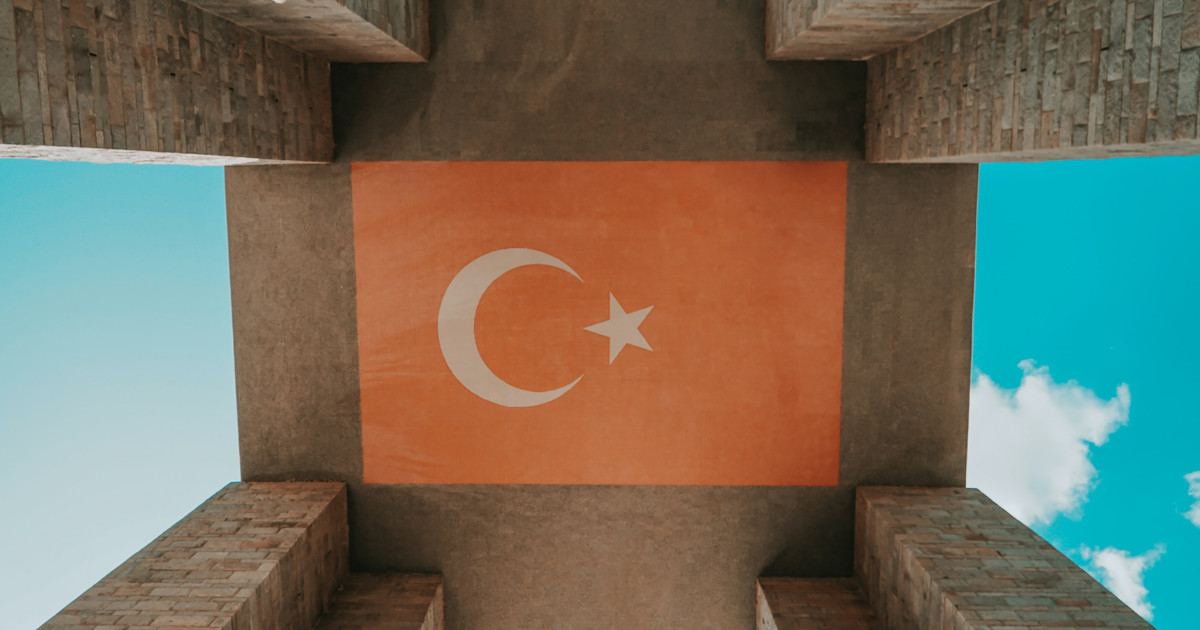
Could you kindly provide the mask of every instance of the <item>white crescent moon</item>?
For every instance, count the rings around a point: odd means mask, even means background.
[[[505,407],[531,407],[549,402],[563,395],[581,380],[582,375],[567,385],[553,390],[540,392],[521,389],[511,385],[494,374],[481,357],[475,335],[475,318],[479,302],[483,294],[492,283],[507,272],[527,265],[545,265],[565,271],[582,281],[578,274],[561,260],[540,251],[522,248],[512,248],[494,251],[479,257],[462,268],[449,284],[441,302],[438,317],[438,336],[443,356],[451,372],[464,387],[481,398]]]

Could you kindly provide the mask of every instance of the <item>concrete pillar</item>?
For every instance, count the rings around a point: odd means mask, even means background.
[[[767,0],[767,56],[771,59],[866,59],[912,41],[986,6],[996,0],[918,0],[907,2],[897,2],[889,0]]]
[[[312,628],[319,615],[327,609],[333,591],[348,572],[348,528],[346,490],[342,483],[234,483],[227,486],[49,620],[41,630],[80,630],[100,627],[129,628],[201,627],[249,630]]]
[[[1079,567],[977,490],[960,488],[861,487],[856,496],[855,575],[886,630],[934,629],[979,630],[998,627],[1027,628],[1053,627],[1148,630],[1152,627]]]
[[[1097,158],[1130,155],[1174,155],[1200,152],[1197,119],[1200,90],[1200,1],[1130,2],[1123,0],[1004,0],[923,38],[873,59],[869,62],[867,110],[867,159],[876,162],[963,162]]]

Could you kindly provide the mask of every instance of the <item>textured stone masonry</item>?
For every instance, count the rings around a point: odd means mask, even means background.
[[[444,603],[441,577],[436,575],[404,574],[351,574],[334,596],[330,612],[315,626],[317,630],[444,630]]]
[[[328,64],[178,0],[0,0],[0,157],[37,157],[52,159],[242,163],[247,161],[324,162],[333,159]]]
[[[767,0],[767,56],[771,59],[866,59],[908,43],[992,3],[997,0],[915,0],[904,2],[889,0]]]
[[[875,162],[1031,160],[1200,153],[1197,120],[1200,91],[1200,0],[1004,0],[910,44],[869,61],[867,113],[867,158]]]
[[[346,491],[342,483],[234,483],[227,486],[45,623],[40,630],[200,628],[235,630],[291,630],[309,628],[326,607],[333,590],[348,572],[348,529]]]
[[[756,614],[756,630],[883,630],[862,592],[851,578],[759,578],[757,585]]]
[[[1092,628],[1114,630],[1148,630],[1152,627],[1080,568],[980,492],[961,488],[923,488],[863,487],[858,490],[856,510],[855,575],[887,630],[945,629],[960,630],[1027,630],[1047,628]]]

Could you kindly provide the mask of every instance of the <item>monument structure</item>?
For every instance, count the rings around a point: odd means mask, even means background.
[[[1195,152],[1200,68],[1200,2],[1193,0],[919,0],[910,3],[834,0],[322,0],[0,0],[0,155],[54,159],[225,164],[242,476],[46,623],[45,628],[715,628],[928,629],[1144,628],[1149,626],[1071,562],[965,482],[977,161]]]

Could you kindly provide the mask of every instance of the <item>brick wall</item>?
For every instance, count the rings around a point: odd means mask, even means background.
[[[1200,150],[1196,127],[1200,88],[1200,3],[1188,0],[1005,0],[908,45],[874,59],[869,63],[867,156],[875,162],[1022,160],[1195,153]]]
[[[106,159],[102,150],[153,152],[159,155],[113,154],[109,160],[235,163],[250,160],[318,162],[332,160],[328,64],[177,0],[0,0],[0,157],[39,157],[51,159]]]
[[[1072,562],[977,490],[958,488],[937,489],[865,487],[858,490],[856,510],[855,574],[884,626],[890,630],[925,629],[983,630],[998,627],[1021,629],[1050,627],[1148,630],[1152,627]]]
[[[223,628],[229,630],[291,630],[310,627],[327,605],[332,591],[348,571],[348,531],[346,491],[341,483],[235,483],[231,483],[41,626],[43,630],[79,630],[99,628]]]

